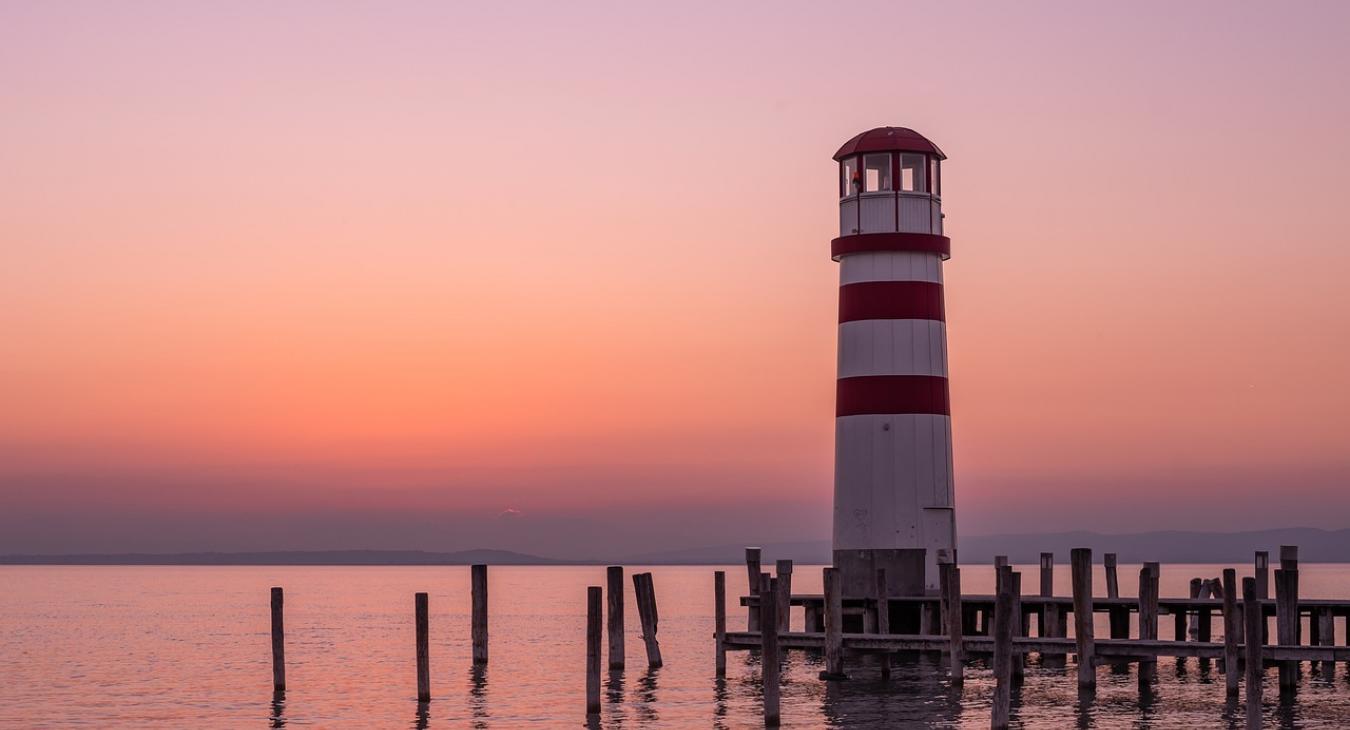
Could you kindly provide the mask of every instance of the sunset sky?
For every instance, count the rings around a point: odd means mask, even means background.
[[[18,2],[0,4],[0,553],[29,552],[498,547],[567,556],[829,536],[838,270],[827,254],[837,227],[835,149],[855,133],[880,125],[912,126],[944,149],[943,206],[954,253],[945,270],[959,531],[966,533],[1350,525],[1350,3],[646,3]]]

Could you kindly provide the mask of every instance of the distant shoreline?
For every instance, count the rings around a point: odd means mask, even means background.
[[[631,565],[738,565],[743,563],[745,546],[761,546],[765,560],[790,559],[800,565],[824,565],[830,563],[831,547],[828,539],[794,542],[752,542],[638,554],[559,559],[500,549],[481,549],[445,552],[413,550],[357,550],[201,551],[170,553],[137,553],[20,554],[0,555],[0,565],[166,566],[419,566],[487,564],[498,565],[547,566],[626,564]],[[967,536],[959,540],[959,560],[965,565],[989,564],[995,555],[1005,555],[1015,564],[1036,564],[1042,552],[1053,552],[1057,561],[1067,564],[1070,548],[1091,547],[1098,562],[1105,553],[1115,553],[1121,563],[1151,562],[1249,565],[1255,551],[1263,550],[1277,556],[1281,545],[1297,545],[1302,563],[1350,563],[1350,529],[1283,528],[1269,530],[1227,533],[1188,531],[1163,531],[1129,534],[1105,534],[1084,531],[1042,534]]]

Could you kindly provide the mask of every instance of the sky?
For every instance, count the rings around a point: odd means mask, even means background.
[[[0,553],[41,552],[493,547],[572,557],[829,537],[838,266],[827,255],[837,230],[835,149],[855,133],[884,124],[915,128],[944,149],[943,205],[954,254],[945,269],[958,525],[960,533],[1350,527],[1350,91],[1350,3],[859,3],[11,2],[0,16]]]

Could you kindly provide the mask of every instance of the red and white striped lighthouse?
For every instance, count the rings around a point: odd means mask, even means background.
[[[937,587],[937,563],[954,557],[955,532],[951,434],[942,268],[950,253],[950,240],[944,236],[941,206],[941,150],[924,136],[902,127],[880,127],[850,138],[834,156],[840,171],[840,235],[831,242],[832,258],[840,263],[833,557],[848,596],[875,593],[875,569],[886,568],[890,592],[900,595],[918,594]]]

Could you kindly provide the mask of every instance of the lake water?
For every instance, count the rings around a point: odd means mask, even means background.
[[[471,669],[469,637],[469,572],[467,567],[0,567],[0,727],[314,727],[543,728],[584,726],[585,586],[605,584],[603,566],[490,568],[491,663],[484,671]],[[628,669],[605,678],[602,728],[734,728],[761,726],[759,670],[750,653],[730,652],[725,681],[714,677],[712,566],[653,567],[665,668],[647,670],[631,590],[628,594]],[[783,727],[988,728],[992,682],[986,664],[972,664],[963,691],[950,689],[939,657],[905,657],[884,683],[872,658],[850,659],[850,681],[829,684],[816,679],[823,661],[810,653],[787,652],[783,674]],[[1241,726],[1243,707],[1227,700],[1217,662],[1160,660],[1154,695],[1141,705],[1134,669],[1099,668],[1096,700],[1079,703],[1071,660],[1066,668],[1041,668],[1033,656],[1014,708],[1016,726],[1041,728],[1201,728]],[[1296,701],[1280,702],[1273,668],[1266,673],[1268,727],[1350,728],[1350,682],[1345,665],[1331,670],[1306,666]],[[413,593],[430,593],[432,701],[422,713],[415,700]],[[289,691],[276,701],[271,690],[268,592],[272,585],[285,586]],[[1350,568],[1339,565],[1303,565],[1300,583],[1304,597],[1350,597]],[[1162,595],[1184,595],[1190,577],[1221,575],[1221,566],[1163,565]],[[967,592],[992,592],[992,568],[968,565],[961,576]],[[820,569],[798,566],[793,583],[798,592],[820,592]],[[730,596],[745,592],[745,566],[726,566]],[[1120,566],[1122,592],[1132,595],[1139,566]],[[742,629],[745,613],[729,598],[729,628]],[[1036,566],[1023,566],[1024,585],[1035,585]],[[1068,589],[1068,569],[1060,567],[1055,585]],[[1170,636],[1170,618],[1162,617],[1160,634]],[[1338,643],[1344,643],[1345,625],[1337,619]],[[793,627],[801,627],[800,609],[794,609]],[[1098,565],[1097,590],[1105,584]]]

